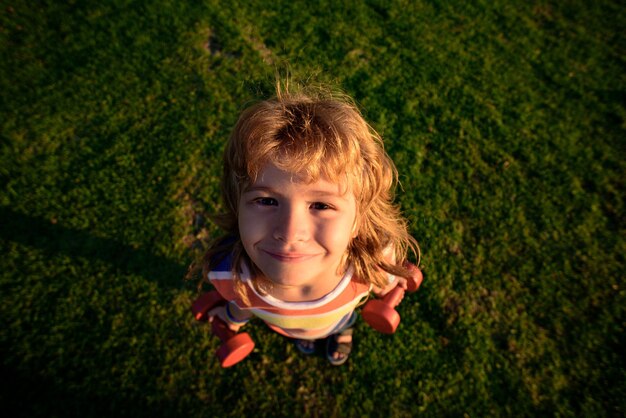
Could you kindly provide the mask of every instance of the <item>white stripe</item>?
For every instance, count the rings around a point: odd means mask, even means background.
[[[208,274],[208,278],[211,280],[228,280],[232,279],[232,272],[228,271],[210,271]]]
[[[211,280],[232,280],[233,276],[232,271],[210,271],[208,274],[208,278]],[[240,277],[243,282],[248,282],[250,277],[249,269],[242,264],[242,272],[240,273]]]

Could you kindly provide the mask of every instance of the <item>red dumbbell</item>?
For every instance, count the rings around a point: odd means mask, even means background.
[[[361,314],[364,320],[373,328],[381,333],[390,334],[395,332],[400,322],[400,316],[394,308],[398,305],[404,296],[405,290],[398,286],[381,299],[371,300],[363,307]],[[412,276],[407,280],[407,290],[414,293],[419,287],[423,278],[422,274],[418,267],[409,263],[406,267],[412,272]]]
[[[222,367],[226,368],[232,366],[245,358],[253,350],[255,345],[248,333],[241,333],[238,334],[229,328],[225,322],[216,316],[212,322],[212,333],[218,337],[223,344],[217,349],[216,354]],[[196,320],[207,320],[209,311],[215,307],[225,304],[226,302],[217,291],[210,291],[200,296],[193,304],[191,309]]]

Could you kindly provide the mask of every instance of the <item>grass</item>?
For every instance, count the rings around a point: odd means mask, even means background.
[[[288,416],[463,416],[622,416],[626,413],[624,348],[626,236],[624,198],[626,104],[626,10],[617,2],[365,2],[193,2],[15,2],[0,12],[0,247],[2,406],[23,416]],[[197,221],[219,209],[220,154],[226,137],[244,104],[270,93],[274,70],[288,66],[295,77],[338,85],[357,100],[371,124],[383,135],[388,151],[397,164],[403,186],[397,198],[423,251],[424,286],[401,304],[402,325],[394,336],[384,336],[358,323],[355,349],[347,365],[334,369],[322,357],[306,358],[257,320],[246,327],[258,346],[253,354],[234,368],[221,370],[213,355],[218,342],[193,321],[188,310],[196,289],[181,280],[193,255],[192,243],[218,233],[214,226]]]

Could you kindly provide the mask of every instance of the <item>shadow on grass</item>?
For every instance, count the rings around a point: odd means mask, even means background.
[[[38,362],[46,363],[45,356],[36,361],[19,361],[22,365],[14,364],[16,358],[23,356],[13,345],[8,335],[0,338],[0,372],[3,377],[0,387],[0,403],[7,416],[161,416],[176,415],[176,405],[166,402],[156,405],[149,405],[135,393],[112,396],[99,393],[100,387],[85,387],[84,391],[74,392],[63,386],[63,380],[75,372],[66,370],[53,377],[46,377]],[[138,249],[109,238],[95,237],[87,231],[70,228],[55,224],[44,218],[30,216],[0,205],[0,241],[13,242],[42,251],[46,256],[55,257],[62,255],[107,263],[124,274],[136,275],[156,283],[163,289],[178,289],[185,285],[183,278],[187,266],[144,249]],[[38,341],[21,325],[20,330],[13,333]],[[27,321],[29,327],[37,326],[32,318]],[[76,337],[68,337],[72,342],[76,342]],[[86,355],[77,351],[76,356]]]
[[[24,245],[37,248],[52,256],[59,254],[64,254],[74,257],[83,257],[89,259],[97,259],[109,263],[125,273],[139,275],[151,281],[156,281],[160,286],[175,288],[182,286],[183,277],[187,267],[172,260],[155,254],[145,249],[138,249],[109,238],[96,237],[85,231],[69,228],[52,223],[48,220],[23,214],[6,207],[0,207],[0,218],[2,222],[0,228],[0,239],[17,242]]]
[[[0,386],[0,400],[5,416],[16,417],[86,417],[116,417],[179,416],[174,405],[164,403],[156,405],[147,405],[144,399],[126,399],[122,397],[100,396],[88,393],[79,393],[68,390],[52,379],[35,376],[20,370],[10,365],[0,363],[0,371],[3,377]],[[4,355],[4,350],[0,349],[0,353]]]

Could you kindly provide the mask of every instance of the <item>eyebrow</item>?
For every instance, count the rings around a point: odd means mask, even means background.
[[[275,192],[272,188],[263,186],[246,186],[243,191],[243,193],[246,193],[256,191],[260,191]]]
[[[248,193],[257,191],[261,191],[279,195],[283,196],[280,192],[270,187],[259,185],[257,186],[249,186],[244,189],[242,193]],[[342,199],[347,200],[345,196],[341,194],[329,191],[321,190],[313,190],[307,193],[314,196],[325,197],[334,197]]]

